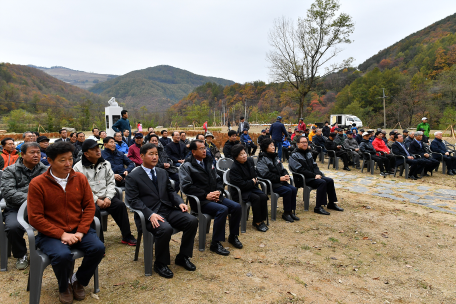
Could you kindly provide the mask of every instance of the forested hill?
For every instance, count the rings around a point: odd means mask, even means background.
[[[154,111],[167,109],[191,92],[194,88],[208,82],[213,82],[224,86],[234,84],[234,82],[220,78],[202,76],[194,74],[185,70],[165,65],[161,65],[140,70],[134,71],[107,81],[96,85],[89,90],[92,92],[107,96],[114,96],[128,108],[139,108],[143,106]]]
[[[410,35],[398,42],[387,48],[382,50],[378,53],[359,65],[359,70],[364,71],[371,70],[376,67],[381,68],[379,69],[398,67],[402,70],[413,68],[423,69],[422,72],[434,78],[438,73],[439,67],[435,65],[436,61],[441,60],[450,59],[454,65],[456,61],[456,13]]]
[[[5,114],[16,109],[23,109],[33,113],[45,112],[49,109],[55,110],[59,108],[69,108],[77,105],[83,100],[88,99],[95,103],[101,103],[101,98],[97,95],[89,92],[85,90],[66,83],[51,76],[38,69],[26,66],[6,63],[0,63],[0,114]]]

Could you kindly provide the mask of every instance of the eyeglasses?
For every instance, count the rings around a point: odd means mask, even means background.
[[[205,147],[201,147],[196,150],[204,151],[207,149]]]

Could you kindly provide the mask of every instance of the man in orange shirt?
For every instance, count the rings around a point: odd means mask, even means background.
[[[3,151],[1,155],[3,159],[4,163],[1,167],[0,165],[0,170],[2,170],[7,167],[14,164],[17,160],[19,157],[14,142],[15,141],[11,138],[4,138],[1,142],[2,147],[3,145]]]

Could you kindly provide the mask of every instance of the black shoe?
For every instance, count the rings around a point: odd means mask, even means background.
[[[161,263],[154,262],[154,271],[158,273],[161,276],[165,278],[173,278],[173,273],[168,267],[168,266]]]
[[[327,209],[332,209],[338,211],[344,211],[344,209],[339,207],[337,204],[333,203],[334,204],[329,204],[327,205]]]
[[[357,171],[358,170],[361,170],[362,169],[360,165],[356,166]]]
[[[343,170],[347,171],[351,171],[352,170],[348,167],[344,167]]]
[[[230,252],[224,248],[222,244],[219,242],[215,242],[217,243],[211,243],[210,248],[210,250],[220,255],[227,256],[231,253]]]
[[[263,228],[266,229],[266,231],[269,230],[269,227],[263,222],[259,225],[261,226],[265,227]]]
[[[408,177],[408,179],[415,180],[416,180],[418,179],[414,176],[412,175]]]
[[[265,222],[259,223],[261,224],[257,224],[253,222],[252,221],[252,226],[256,228],[258,231],[265,232],[268,230],[267,226],[263,223]]]
[[[130,246],[135,246],[137,245],[137,241],[131,234],[129,237],[123,238],[122,239],[121,243],[124,244],[126,244]]]
[[[294,221],[298,221],[301,219],[294,214],[295,213],[291,213],[290,216]]]
[[[385,179],[388,174],[385,172],[380,172],[380,175],[384,177]]]
[[[238,249],[242,249],[243,247],[243,245],[239,240],[237,235],[229,235],[228,240],[228,242],[234,246],[234,247]]]
[[[454,172],[453,174],[452,170],[448,170],[447,175],[454,176]]]
[[[189,257],[183,256],[185,255],[177,255],[175,260],[175,264],[183,267],[187,270],[190,271],[194,271],[196,270],[196,266],[190,261]]]
[[[430,175],[426,173],[421,176],[422,177],[429,177]]]
[[[294,221],[290,214],[282,214],[282,219],[288,222],[294,222]]]
[[[456,169],[454,169],[452,170],[453,174],[455,174],[456,176]]]
[[[322,206],[318,207],[315,207],[314,210],[315,213],[326,215],[330,215],[330,213],[325,210]]]

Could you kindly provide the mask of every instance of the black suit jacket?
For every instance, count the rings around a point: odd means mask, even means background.
[[[155,186],[145,171],[142,167],[136,167],[126,178],[126,198],[133,209],[137,209],[142,211],[146,219],[147,220],[153,213],[157,213],[161,205],[164,204],[172,208],[179,208],[180,204],[184,203],[182,199],[176,194],[175,190],[172,186],[168,176],[168,173],[163,169],[155,167],[158,187]]]
[[[424,150],[424,145],[425,144],[421,143],[421,148],[419,144],[416,140],[413,140],[410,144],[409,149],[409,153],[412,154],[417,154],[421,156],[422,157],[424,157],[424,154],[427,153],[425,149]]]
[[[167,154],[169,158],[171,158],[174,163],[178,163],[178,160],[184,160],[187,154],[188,154],[188,150],[184,142],[180,141],[179,142],[180,152],[177,148],[176,143],[172,142],[165,146],[164,149]]]
[[[71,139],[67,138],[64,140],[61,138],[58,139],[54,141],[57,142],[61,142],[59,141],[69,142],[70,140]]]
[[[413,156],[411,152],[409,152],[409,155],[407,155],[406,151],[403,149],[406,148],[404,143],[404,148],[398,143],[398,142],[393,143],[393,144],[391,148],[392,153],[395,155],[399,155],[403,156],[407,159],[408,156],[412,156]],[[396,166],[397,166],[403,163],[403,159],[399,158],[397,158],[396,161]]]

